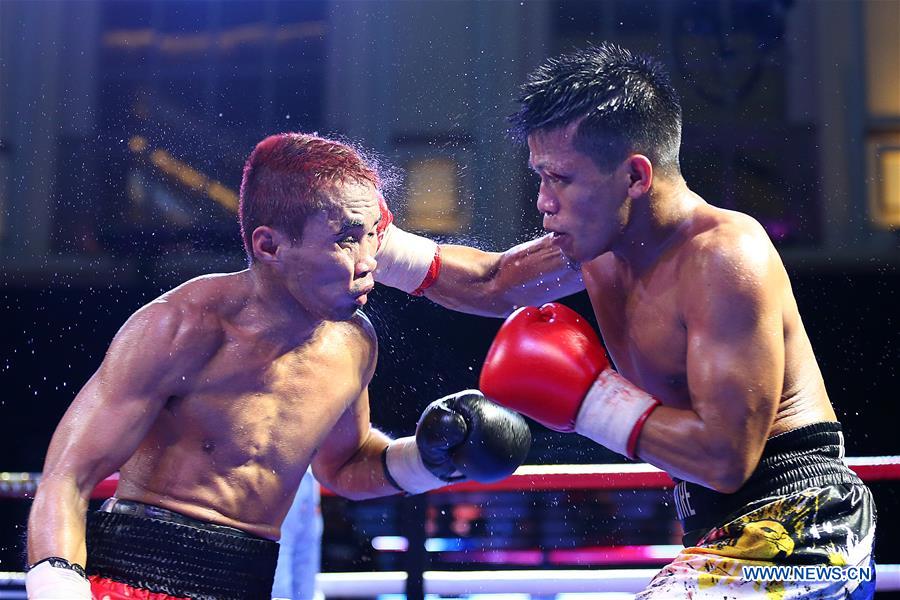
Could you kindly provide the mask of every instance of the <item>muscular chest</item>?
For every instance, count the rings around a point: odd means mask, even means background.
[[[686,375],[686,332],[681,317],[681,300],[675,275],[665,268],[636,279],[625,276],[614,268],[594,269],[585,275],[585,282],[606,348],[617,370],[625,377],[670,405],[687,405],[688,399]]]
[[[234,344],[223,348],[198,377],[189,393],[173,402],[171,409],[173,421],[186,439],[217,460],[237,465],[257,463],[276,470],[308,459],[347,407],[361,393],[360,368],[349,354],[339,348],[318,345],[272,358],[240,344]]]

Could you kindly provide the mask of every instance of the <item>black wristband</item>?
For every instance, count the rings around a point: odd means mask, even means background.
[[[388,467],[387,460],[387,445],[381,453],[381,461],[386,481],[394,487],[404,495],[408,495],[408,492],[401,487],[396,481],[391,474]]]
[[[62,568],[70,570],[76,573],[86,580],[88,579],[83,566],[76,563],[70,563],[66,558],[52,556],[40,560],[34,563],[27,568],[27,572],[31,570],[42,563],[47,562],[53,567],[58,568]]]

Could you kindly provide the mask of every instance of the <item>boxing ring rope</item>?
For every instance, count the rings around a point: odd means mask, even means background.
[[[659,569],[653,568],[630,569],[447,571],[426,571],[419,573],[399,571],[359,573],[321,573],[318,577],[319,588],[327,596],[352,597],[369,597],[384,594],[402,594],[409,589],[410,578],[419,577],[424,593],[445,595],[482,594],[513,594],[606,593],[610,599],[642,590]],[[666,473],[648,464],[610,464],[606,465],[526,465],[504,480],[488,484],[465,482],[430,491],[429,495],[464,492],[514,492],[527,491],[664,489],[672,486],[673,482]],[[866,483],[900,481],[900,456],[847,457],[846,462]],[[40,473],[4,473],[0,474],[0,498],[31,498],[40,480]],[[876,568],[876,590],[881,591],[900,591],[900,564],[878,564]],[[17,572],[0,572],[0,598],[24,598],[24,574]],[[104,499],[114,494],[118,479],[117,474],[101,482],[92,493],[93,499]],[[323,495],[333,495],[326,489],[322,489]],[[19,590],[10,590],[9,586],[19,586]]]

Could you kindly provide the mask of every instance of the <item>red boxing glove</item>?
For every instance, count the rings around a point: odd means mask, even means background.
[[[509,317],[499,331],[489,351],[481,373],[479,387],[485,395],[508,407],[523,413],[553,430],[564,432],[574,432],[576,418],[583,399],[599,373],[609,367],[603,346],[591,327],[575,312],[562,305],[551,303],[540,307],[521,307]]]
[[[635,456],[637,442],[643,423],[660,402],[620,376],[611,369],[601,342],[593,330],[581,316],[565,306],[551,302],[539,308],[521,307],[509,317],[499,331],[489,351],[482,370],[479,387],[485,395],[503,405],[523,413],[551,429],[563,432],[577,432],[631,458]]]

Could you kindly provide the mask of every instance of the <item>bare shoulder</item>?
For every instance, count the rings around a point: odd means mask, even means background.
[[[227,275],[215,276],[205,276],[190,280],[167,292],[142,307],[131,316],[119,333],[139,336],[142,345],[152,350],[155,344],[160,345],[168,352],[174,354],[186,352],[202,355],[218,346],[223,336],[222,318],[229,306],[239,294],[237,290],[240,284]]]
[[[351,319],[345,322],[348,335],[356,341],[369,352],[374,352],[377,348],[377,335],[374,327],[370,319],[361,311],[358,309]]]
[[[748,215],[734,211],[709,207],[696,217],[683,254],[683,265],[692,271],[691,279],[707,281],[722,279],[732,284],[744,282],[749,284],[763,280],[781,271],[781,261],[766,232],[759,222]]]
[[[363,312],[358,310],[350,319],[339,324],[346,337],[347,345],[358,352],[360,363],[367,374],[367,379],[372,377],[377,360],[377,336],[373,325],[370,320]]]
[[[690,236],[683,248],[679,269],[679,294],[684,311],[683,316],[688,322],[715,323],[718,331],[724,332],[742,328],[752,330],[769,317],[781,314],[779,307],[789,283],[780,258],[763,227],[754,218],[741,213],[710,207],[697,217]]]
[[[110,345],[99,370],[100,377],[124,396],[129,391],[135,394],[180,394],[190,387],[194,375],[200,372],[223,345],[225,336],[220,313],[211,307],[217,288],[224,298],[230,293],[225,286],[206,287],[209,282],[193,280],[159,296],[135,312],[120,329]]]

